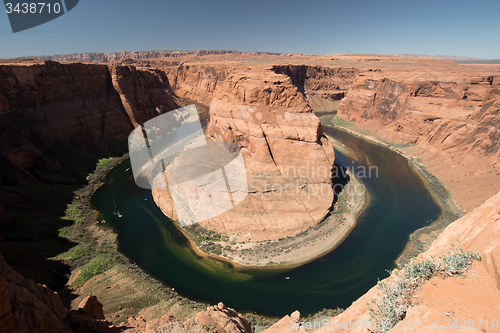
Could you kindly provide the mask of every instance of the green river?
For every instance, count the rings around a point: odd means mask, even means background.
[[[344,242],[333,251],[307,264],[293,268],[266,268],[236,269],[226,262],[197,256],[191,249],[185,237],[154,203],[150,190],[140,188],[135,184],[128,160],[111,171],[105,179],[105,184],[97,190],[92,199],[92,204],[100,213],[100,219],[104,219],[118,234],[119,250],[144,270],[188,298],[214,304],[221,301],[241,312],[250,311],[269,316],[282,316],[298,309],[303,316],[327,308],[346,307],[376,284],[378,280],[389,276],[387,271],[396,267],[394,262],[404,249],[411,232],[426,225],[439,218],[441,211],[420,177],[409,165],[407,160],[390,149],[374,144],[340,130],[325,128],[323,132],[344,144],[349,151],[348,155],[336,150],[336,163],[347,167],[378,166],[378,177],[361,178],[370,195],[370,202],[360,216],[356,227]]]

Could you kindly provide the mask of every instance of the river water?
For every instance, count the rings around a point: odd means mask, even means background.
[[[226,262],[197,256],[190,248],[187,240],[168,218],[163,215],[152,199],[151,191],[137,187],[134,182],[129,160],[125,161],[107,175],[104,185],[98,189],[92,198],[92,204],[100,213],[100,220],[104,219],[118,234],[119,250],[144,270],[188,298],[214,304],[221,301],[241,312],[250,311],[269,316],[282,316],[298,309],[303,316],[327,308],[346,307],[376,284],[378,280],[389,276],[387,271],[395,267],[394,261],[404,249],[411,232],[430,223],[438,218],[441,211],[419,176],[409,165],[406,159],[389,149],[369,142],[340,130],[325,128],[323,132],[344,144],[350,153],[336,152],[336,163],[359,171],[361,167],[377,166],[378,175],[361,179],[372,199],[359,217],[357,225],[345,241],[333,251],[303,266],[291,268],[236,269]]]

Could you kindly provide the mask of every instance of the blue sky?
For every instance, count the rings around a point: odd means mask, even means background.
[[[226,49],[231,50],[313,54],[342,53],[398,53],[452,55],[491,59],[500,59],[500,0],[459,0],[379,1],[375,0],[315,1],[274,0],[258,1],[233,0],[229,1],[189,0],[179,1],[159,0],[81,0],[79,4],[71,11],[57,19],[26,31],[12,34],[6,12],[0,13],[0,58],[6,58],[33,55],[48,55],[68,53],[164,50]]]

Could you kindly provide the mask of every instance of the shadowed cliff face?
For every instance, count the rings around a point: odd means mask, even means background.
[[[124,155],[127,149],[127,137],[137,124],[177,107],[166,76],[163,72],[152,70],[137,70],[133,67],[77,64],[64,64],[48,61],[36,64],[0,66],[0,173],[0,250],[9,264],[26,277],[51,286],[55,290],[61,290],[66,283],[70,267],[53,257],[68,250],[76,244],[61,237],[59,230],[75,221],[69,220],[67,211],[74,200],[76,191],[88,183],[88,174],[94,172],[99,159]],[[88,191],[85,196],[92,195]]]
[[[74,64],[64,64],[48,61],[43,65],[21,66],[0,66],[0,126],[1,130],[0,139],[0,184],[18,185],[37,182],[31,171],[36,168],[48,173],[60,170],[61,166],[57,160],[45,155],[44,151],[61,143],[70,143],[83,149],[94,145],[109,149],[114,142],[124,142],[133,128],[147,120],[176,107],[166,75],[160,71],[138,71],[134,67]]]
[[[310,106],[317,111],[326,111],[337,110],[339,101],[344,98],[345,95],[350,88],[355,78],[360,70],[355,68],[336,67],[295,65],[281,65],[279,66],[273,66],[272,69],[275,73],[288,75],[294,84],[298,89],[306,98]]]

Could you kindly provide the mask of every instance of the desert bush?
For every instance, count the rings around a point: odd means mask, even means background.
[[[377,301],[371,299],[367,304],[368,309],[373,325],[377,332],[386,332],[406,317],[407,310],[411,305],[411,296],[414,290],[418,288],[422,283],[437,273],[441,273],[445,275],[465,275],[473,260],[481,260],[480,254],[469,251],[465,252],[461,247],[452,243],[451,248],[446,255],[440,256],[437,262],[432,256],[430,259],[419,261],[413,260],[406,264],[403,269],[394,273],[388,281],[379,281],[377,287],[381,292],[381,298]]]
[[[245,313],[245,318],[251,326],[252,328],[252,332],[257,333],[264,331],[278,321],[275,319],[266,318],[266,317],[251,313],[247,313],[246,315]]]
[[[473,260],[481,260],[480,253],[475,253],[470,251],[464,252],[463,248],[457,245],[451,244],[451,249],[449,250],[447,255],[440,257],[440,261],[442,266],[442,270],[447,273],[451,274],[460,275],[465,273]]]
[[[72,284],[77,285],[81,285],[93,277],[97,275],[101,274],[110,269],[115,265],[110,258],[103,256],[97,256],[86,264],[80,268],[80,273]]]
[[[434,260],[432,256],[431,259],[418,262],[414,260],[409,263],[404,267],[405,273],[408,277],[419,279],[427,279],[435,273],[438,268],[438,264]]]

